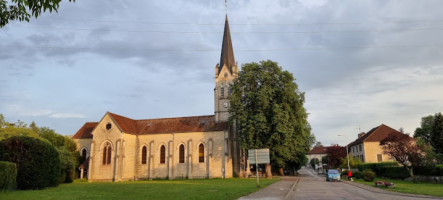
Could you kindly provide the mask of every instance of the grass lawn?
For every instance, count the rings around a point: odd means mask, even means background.
[[[162,180],[140,181],[109,183],[99,183],[77,182],[69,184],[62,184],[57,187],[40,190],[14,191],[4,191],[0,192],[0,200],[34,199],[38,200],[51,199],[57,200],[68,199],[79,199],[83,200],[88,199],[117,199],[121,200],[138,199],[226,199],[235,199],[253,192],[257,191],[256,183],[256,179],[245,179],[234,178],[230,179],[205,179],[183,180]],[[261,188],[263,188],[279,180],[280,179],[260,179]]]
[[[375,187],[374,181],[382,181],[391,182],[395,183],[395,188],[377,187],[379,188],[391,191],[404,193],[419,194],[435,196],[439,196],[442,197],[443,195],[443,184],[425,183],[414,183],[409,181],[397,180],[381,178],[376,178],[375,180],[371,182],[367,182],[362,179],[354,179],[354,182],[361,183],[367,185],[369,185]]]

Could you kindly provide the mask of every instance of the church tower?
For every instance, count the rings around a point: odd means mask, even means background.
[[[227,15],[226,15],[224,31],[220,62],[216,65],[215,70],[215,82],[214,97],[215,109],[214,113],[216,122],[221,122],[228,121],[229,117],[229,110],[230,104],[229,99],[231,92],[230,86],[233,82],[238,76],[238,67],[236,62],[235,62],[233,49],[231,39],[229,25]]]

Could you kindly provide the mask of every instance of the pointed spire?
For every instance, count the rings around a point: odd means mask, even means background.
[[[224,66],[225,64],[226,66],[232,74],[232,67],[235,66],[235,62],[233,49],[231,39],[229,26],[228,19],[227,15],[226,15],[224,31],[222,47],[221,54],[219,72],[221,71]]]

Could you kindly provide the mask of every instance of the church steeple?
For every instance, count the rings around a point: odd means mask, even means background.
[[[224,31],[223,40],[221,54],[219,66],[219,72],[221,71],[223,67],[227,67],[231,74],[232,74],[233,70],[232,68],[236,65],[234,57],[234,55],[231,38],[230,32],[228,18],[226,14]]]
[[[214,111],[215,117],[215,121],[218,122],[228,121],[229,117],[229,110],[230,104],[229,99],[231,91],[231,86],[236,78],[238,77],[238,68],[234,58],[234,54],[232,44],[227,15],[226,15],[224,31],[222,47],[221,52],[220,63],[216,65],[215,72],[215,80],[216,84],[214,90],[214,105],[215,109]]]

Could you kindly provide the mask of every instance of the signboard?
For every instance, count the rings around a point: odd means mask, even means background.
[[[252,164],[265,164],[270,163],[269,149],[252,149],[248,150],[248,159],[251,165]]]

